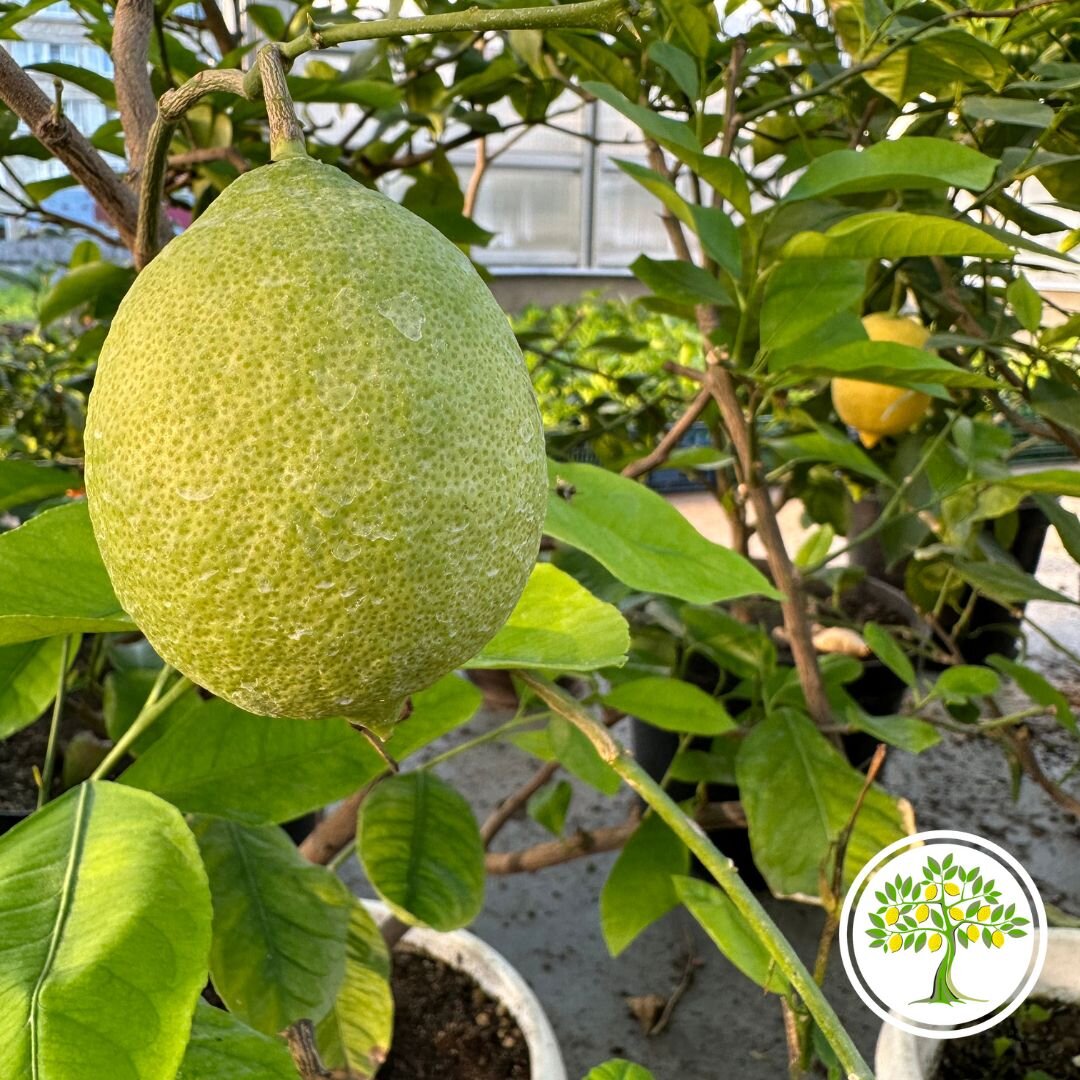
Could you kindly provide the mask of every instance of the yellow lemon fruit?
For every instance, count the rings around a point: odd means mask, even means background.
[[[928,940],[928,946],[931,952],[935,952],[939,950],[943,944],[943,940],[941,934],[933,933]]]
[[[979,937],[979,928],[973,925],[969,925],[967,928],[967,934],[970,941],[973,942],[977,941]]]
[[[889,949],[892,953],[898,951],[902,946],[903,940],[901,934],[893,934],[889,940]]]
[[[471,659],[503,624],[523,590],[538,551],[546,503],[545,449],[539,412],[524,362],[506,317],[465,255],[428,223],[337,169],[294,157],[243,174],[141,273],[122,303],[103,348],[86,424],[86,488],[95,532],[117,596],[160,655],[199,685],[247,710],[264,715],[308,717],[346,715],[385,733],[406,697]]]
[[[991,912],[991,908],[988,906],[982,906],[977,913],[977,917],[980,922],[985,922],[989,919]]]
[[[929,915],[929,908],[925,903],[920,905],[916,908],[915,915],[916,921],[921,923],[927,919]]]
[[[1005,939],[1003,932],[999,930],[994,930],[991,936],[992,943],[995,947],[1000,948],[1003,946]]]
[[[937,897],[938,891],[938,886],[931,884],[925,887],[924,894],[927,900],[933,900]]]
[[[956,884],[952,882],[948,882],[944,886],[945,893],[949,896],[955,896],[960,894],[960,887]]]
[[[963,920],[964,916],[963,910],[959,906],[955,906],[949,909],[949,914],[952,919],[957,920]]]
[[[898,921],[899,915],[898,909],[894,907],[890,907],[885,914],[885,920],[888,925],[893,925]]]
[[[837,413],[844,423],[856,430],[862,443],[870,449],[883,437],[900,434],[912,427],[925,413],[930,403],[930,398],[921,392],[861,380],[837,378],[831,384],[832,400]],[[930,336],[926,328],[912,319],[874,313],[863,318],[863,325],[871,341],[892,342],[922,349]]]

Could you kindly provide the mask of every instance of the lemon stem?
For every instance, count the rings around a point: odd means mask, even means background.
[[[287,83],[284,62],[280,49],[277,45],[266,45],[258,54],[257,68],[259,75],[269,123],[271,160],[275,162],[291,158],[308,156],[304,134],[297,118]]]

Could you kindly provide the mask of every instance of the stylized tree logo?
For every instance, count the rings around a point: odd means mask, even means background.
[[[1007,937],[1024,937],[1029,920],[1015,916],[1015,903],[1003,905],[994,880],[984,881],[978,867],[966,870],[955,863],[950,853],[940,862],[929,856],[923,868],[923,881],[913,883],[911,876],[903,880],[899,875],[874,894],[882,906],[868,916],[873,926],[865,932],[872,939],[870,947],[883,949],[889,954],[911,949],[918,953],[927,948],[932,955],[944,951],[935,973],[931,995],[910,1004],[933,1003],[948,1005],[983,1000],[962,994],[953,983],[953,966],[959,954],[958,945],[964,949],[981,942],[985,948],[1002,948]]]

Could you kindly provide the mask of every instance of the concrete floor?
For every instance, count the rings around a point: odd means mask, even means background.
[[[624,1056],[651,1068],[657,1080],[778,1080],[786,1075],[786,1053],[779,1009],[720,955],[685,911],[676,911],[649,929],[618,959],[610,959],[599,931],[598,896],[614,855],[604,855],[541,871],[490,880],[484,912],[471,928],[517,965],[543,1002],[560,1039],[571,1080],[575,1080],[609,1056]],[[1002,843],[1029,869],[1048,901],[1080,915],[1080,825],[1025,780],[1014,803],[1008,770],[999,750],[987,744],[950,737],[918,758],[892,749],[884,776],[884,785],[914,802],[920,828],[960,827]],[[493,742],[447,762],[439,772],[472,800],[479,818],[532,774],[536,763],[511,746]],[[683,975],[689,956],[702,962],[667,1028],[659,1037],[646,1038],[625,1003],[628,995],[669,994]],[[851,991],[836,957],[825,989],[867,1059],[871,1058],[879,1023]],[[818,909],[766,899],[765,904],[806,961],[812,960],[822,919]],[[630,804],[626,794],[608,801],[576,782],[567,830],[620,822]],[[1046,583],[1074,597],[1078,595],[1077,569],[1051,532],[1038,576]],[[1039,743],[1039,758],[1050,775],[1061,776],[1077,760],[1076,741],[1047,723]],[[1030,659],[1080,702],[1080,672],[1040,641],[1033,641]],[[1080,622],[1073,608],[1036,603],[1030,614],[1080,651]],[[539,827],[527,819],[511,821],[496,842],[499,850],[518,849],[547,838]],[[703,498],[680,498],[681,507],[702,531],[716,536],[721,524]],[[506,717],[487,712],[449,739],[452,743],[479,733]],[[370,894],[358,865],[352,860],[342,873],[360,894]],[[796,513],[785,519],[785,532],[792,538],[799,530]],[[1072,789],[1080,792],[1080,778],[1073,778]]]

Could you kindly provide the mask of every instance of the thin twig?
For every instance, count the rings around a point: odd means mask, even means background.
[[[157,105],[150,80],[148,65],[150,39],[154,29],[154,5],[152,0],[118,0],[114,13],[111,54],[113,61],[117,104],[124,133],[129,166],[133,173],[137,173],[141,167],[150,130],[156,117]]]
[[[559,761],[550,761],[541,766],[527,782],[500,803],[481,826],[480,834],[486,849],[504,825],[528,802],[529,798],[548,783],[561,767]]]
[[[582,857],[622,848],[637,829],[640,820],[635,816],[619,825],[601,827],[590,830],[580,830],[566,837],[537,844],[523,850],[503,853],[487,853],[485,864],[488,873],[494,875],[505,875],[526,872],[533,872]]]
[[[49,800],[53,781],[60,723],[63,712],[71,638],[66,636],[62,639],[60,658],[60,669],[51,718],[45,758],[37,799],[38,810]]]
[[[627,465],[622,471],[622,476],[634,479],[652,470],[665,462],[689,429],[695,423],[711,400],[711,391],[706,387],[700,391],[678,419],[650,453]]]
[[[282,1033],[286,1040],[291,1057],[302,1080],[331,1080],[333,1073],[322,1062],[316,1043],[314,1025],[310,1019],[301,1019],[292,1024]]]
[[[1065,791],[1044,772],[1035,755],[1031,743],[1030,732],[1025,726],[1014,730],[1006,729],[1002,734],[1003,741],[1012,749],[1023,772],[1047,793],[1053,801],[1075,816],[1080,817],[1080,800]]]

